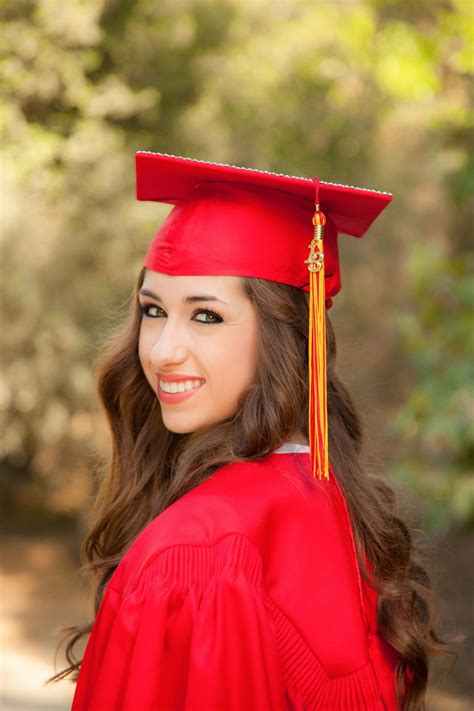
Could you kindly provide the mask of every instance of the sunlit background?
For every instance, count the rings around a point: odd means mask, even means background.
[[[41,683],[52,674],[58,626],[86,622],[93,610],[86,582],[80,578],[78,552],[97,469],[109,452],[108,434],[95,396],[92,361],[105,330],[122,313],[150,240],[169,208],[134,200],[134,151],[142,149],[228,163],[393,192],[394,200],[363,240],[340,236],[343,287],[330,313],[338,338],[339,370],[355,396],[367,425],[367,460],[371,470],[389,478],[400,493],[403,510],[420,532],[440,601],[442,633],[466,633],[455,667],[446,662],[434,676],[427,707],[435,711],[472,709],[472,576],[474,512],[473,448],[473,342],[471,265],[473,167],[469,96],[472,62],[473,5],[470,0],[4,0],[0,5],[2,24],[2,302],[2,367],[0,373],[0,461],[2,512],[1,596],[2,600],[2,710],[68,710],[74,687],[68,682],[45,688]],[[64,668],[59,655],[55,671]]]

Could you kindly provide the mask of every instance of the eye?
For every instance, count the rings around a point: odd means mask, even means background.
[[[222,315],[214,311],[201,309],[193,312],[193,317],[198,323],[209,324],[219,323],[223,321]],[[139,306],[141,316],[147,318],[161,318],[165,313],[162,308],[156,305],[147,303]],[[161,314],[152,315],[150,312],[151,309],[157,309]],[[206,318],[202,319],[194,318],[199,314],[204,314]]]
[[[221,315],[216,312],[209,310],[198,310],[193,313],[193,316],[195,316],[198,314],[204,314],[208,316],[212,317],[212,320],[204,320],[196,319],[201,323],[205,323],[209,324],[214,323],[219,323],[223,321]]]
[[[141,316],[144,317],[153,318],[157,318],[157,316],[151,316],[149,312],[149,309],[158,309],[159,311],[163,311],[160,307],[153,304],[144,304],[139,306]]]

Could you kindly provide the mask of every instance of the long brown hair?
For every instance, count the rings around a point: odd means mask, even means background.
[[[255,307],[259,324],[259,353],[256,379],[242,395],[234,417],[197,433],[176,434],[164,428],[158,399],[148,384],[138,358],[138,340],[141,318],[137,296],[147,270],[141,269],[125,319],[115,325],[98,354],[95,365],[98,396],[110,426],[113,452],[91,506],[88,532],[81,547],[82,571],[91,577],[95,595],[96,615],[108,581],[132,542],[155,517],[227,462],[262,459],[295,433],[308,434],[308,321],[309,295],[296,287],[255,278],[241,278],[244,291]],[[377,620],[381,634],[401,655],[396,671],[400,708],[408,710],[423,709],[431,655],[446,652],[446,644],[435,631],[435,603],[428,573],[414,557],[419,553],[407,524],[399,517],[397,496],[391,486],[379,476],[368,474],[361,463],[362,425],[351,397],[335,372],[336,342],[332,324],[327,315],[327,366],[329,445],[330,460],[345,497],[352,522],[361,574],[378,592]],[[47,680],[47,684],[67,677],[76,682],[82,660],[75,659],[72,648],[93,629],[91,624],[62,628],[66,635],[57,646],[69,639],[65,652],[69,667]],[[373,566],[375,580],[365,566],[364,554]],[[408,668],[413,674],[412,684],[405,685],[405,673]]]

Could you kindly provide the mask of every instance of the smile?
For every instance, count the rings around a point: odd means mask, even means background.
[[[160,388],[165,392],[169,393],[173,393],[189,391],[198,387],[203,383],[199,380],[191,380],[183,381],[179,382],[175,381],[168,382],[160,379]]]
[[[190,380],[178,382],[174,381],[169,382],[159,379],[158,396],[161,401],[168,404],[177,403],[195,394],[202,386],[204,382],[200,380]]]

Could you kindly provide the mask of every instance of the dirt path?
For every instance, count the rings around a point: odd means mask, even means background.
[[[1,665],[1,711],[65,711],[70,709],[74,688],[72,683],[65,681],[51,685],[43,686],[45,680],[56,672],[53,665],[55,647],[60,637],[54,635],[54,630],[64,624],[75,624],[88,613],[88,589],[78,577],[68,548],[61,539],[47,537],[33,538],[12,535],[3,538],[0,563],[2,656]],[[63,668],[63,659],[58,655],[57,671]]]

